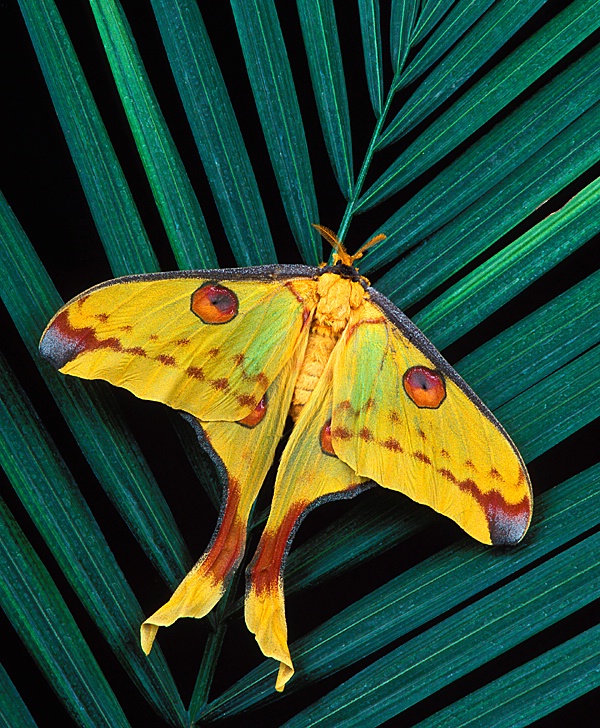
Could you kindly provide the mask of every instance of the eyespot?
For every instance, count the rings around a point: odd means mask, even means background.
[[[259,424],[263,419],[266,414],[267,406],[266,395],[264,395],[254,410],[243,419],[239,420],[239,424],[252,428]]]
[[[208,282],[204,284],[192,294],[191,303],[191,311],[201,319],[204,323],[211,324],[219,324],[226,323],[233,319],[238,313],[238,300],[236,294],[230,289],[217,283]]]
[[[320,439],[321,447],[324,453],[330,455],[334,456],[336,455],[333,449],[332,443],[331,426],[331,420],[328,420],[321,430]]]
[[[423,366],[416,366],[408,369],[403,376],[403,383],[405,391],[412,401],[420,408],[430,408],[434,409],[440,406],[446,395],[446,389],[444,379],[441,373]]]

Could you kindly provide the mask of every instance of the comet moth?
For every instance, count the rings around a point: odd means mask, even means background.
[[[141,625],[142,648],[149,654],[159,628],[183,617],[203,617],[217,604],[243,557],[250,511],[271,465],[288,416],[295,422],[279,463],[269,518],[247,573],[245,620],[264,654],[280,662],[275,689],[282,690],[294,671],[288,644],[283,591],[283,567],[292,537],[306,510],[327,499],[349,497],[374,484],[400,492],[450,518],[482,544],[517,544],[523,537],[531,520],[532,496],[529,478],[521,456],[497,419],[410,320],[361,276],[354,264],[366,248],[384,238],[378,235],[352,257],[334,234],[315,225],[335,249],[332,266],[281,265],[127,276],[103,283],[74,298],[55,315],[42,336],[40,350],[61,372],[88,379],[100,378],[127,389],[141,398],[160,401],[182,412],[195,427],[200,443],[216,464],[223,481],[224,495],[218,525],[207,549],[167,602]]]

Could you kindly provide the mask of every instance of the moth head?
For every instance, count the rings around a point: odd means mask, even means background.
[[[339,263],[345,266],[354,267],[354,262],[362,257],[365,251],[374,245],[385,239],[386,235],[381,233],[375,236],[365,243],[354,255],[350,255],[346,250],[343,244],[336,234],[326,227],[317,224],[313,224],[314,228],[331,244],[335,251],[333,255],[334,265]]]

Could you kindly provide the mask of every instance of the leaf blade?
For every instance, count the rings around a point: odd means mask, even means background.
[[[203,214],[154,93],[124,12],[118,0],[91,0],[91,5],[124,109],[126,114],[159,211],[179,267],[184,269],[215,268],[218,263]]]
[[[600,153],[600,137],[596,131],[600,116],[600,107],[596,103],[529,158],[528,163],[519,166],[477,200],[425,240],[377,282],[377,288],[403,308],[412,305],[482,253],[548,200],[585,172],[598,160]]]
[[[310,224],[318,221],[317,204],[307,146],[300,111],[282,34],[273,0],[232,0],[232,7],[253,92],[269,153],[290,227],[305,261],[309,264],[320,264],[322,252],[320,240]]]
[[[460,374],[475,387],[478,393],[493,410],[525,391],[580,355],[600,341],[600,318],[597,313],[600,302],[600,270],[582,281],[497,336],[460,361],[456,366]],[[493,365],[502,361],[502,366],[497,368]]]
[[[595,534],[511,582],[507,586],[469,606],[375,662],[286,723],[287,728],[300,725],[341,726],[356,725],[357,720],[369,726],[377,726],[454,680],[490,660],[510,647],[518,644],[591,602],[598,595],[594,582],[600,573],[600,566],[592,554],[600,544],[600,534]]]
[[[340,44],[334,6],[332,0],[297,0],[298,10],[315,98],[327,151],[339,186],[346,199],[352,197],[354,182],[350,118]]]
[[[493,725],[497,728],[510,728],[525,727],[557,710],[600,685],[600,672],[598,668],[600,653],[600,626],[595,626],[523,665],[417,724],[421,728],[432,728],[441,725],[451,728],[470,725],[485,718],[486,725]]]
[[[412,41],[416,44],[426,36],[437,24],[440,20],[455,4],[452,0],[424,0],[421,11],[414,29]]]
[[[492,6],[445,58],[419,87],[384,131],[379,140],[380,147],[390,144],[413,127],[433,111],[475,73],[503,44],[516,31],[544,4],[545,0],[529,0],[518,2],[511,0],[501,0]]]
[[[600,416],[600,380],[589,377],[589,372],[596,372],[600,362],[600,345],[596,344],[593,348],[564,366],[519,397],[511,400],[497,410],[498,416],[508,429],[526,461],[532,460]],[[539,412],[540,406],[544,409],[543,413]]]
[[[410,50],[411,42],[411,37],[417,15],[419,3],[414,0],[392,0],[391,8],[390,27],[390,41],[392,68],[395,79],[399,77],[402,71],[406,59]]]
[[[366,210],[398,191],[409,181],[419,175],[466,139],[577,45],[600,25],[600,8],[591,0],[576,1],[500,63],[470,89],[411,144],[379,179],[362,195],[357,209]],[[562,88],[558,80],[552,81],[552,86],[558,86],[564,94],[579,64],[575,64],[560,75],[568,74],[569,79]],[[592,73],[598,61],[594,54],[589,67]],[[587,71],[581,71],[583,80]]]
[[[53,0],[18,1],[26,23],[41,67],[94,220],[115,275],[157,271],[158,263],[151,247],[132,196],[66,30]]]
[[[469,0],[458,0],[452,3],[445,0],[440,0],[437,7],[433,1],[424,6],[422,18],[416,29],[414,43],[418,42],[427,34],[429,25],[433,26],[440,13],[445,11],[448,5],[453,5],[444,21],[419,51],[402,76],[401,85],[406,85],[412,82],[427,70],[460,38],[474,25],[481,16],[492,4],[494,0],[484,0],[474,3]]]
[[[358,3],[365,68],[368,88],[372,107],[376,118],[380,117],[383,110],[384,97],[383,84],[383,70],[380,13],[379,0],[359,0]]]
[[[557,77],[479,140],[424,187],[380,227],[388,236],[385,246],[379,246],[367,252],[363,268],[371,269],[379,267],[399,253],[433,233],[502,181],[563,131],[566,140],[576,127],[569,130],[569,125],[586,113],[580,124],[595,123],[596,110],[594,105],[598,98],[597,83],[588,83],[590,76],[595,78],[600,50],[595,48]],[[590,144],[593,149],[595,135],[593,129]],[[561,148],[553,152],[560,158]],[[568,149],[565,145],[564,150],[568,159]],[[562,144],[562,137],[555,144]]]
[[[2,195],[0,193],[0,260],[2,269],[6,274],[0,277],[0,295],[54,398],[99,481],[161,575],[174,588],[187,571],[191,559],[171,512],[141,452],[108,390],[104,389],[101,396],[97,384],[64,379],[38,355],[38,342],[46,324],[62,304],[60,297],[36,253]]]
[[[600,231],[598,212],[600,208],[600,180],[595,180],[560,209],[533,227],[512,243],[460,280],[414,316],[415,323],[434,339],[438,347],[443,348],[483,320],[584,244]],[[597,150],[600,158],[600,142]]]
[[[276,255],[266,215],[254,173],[222,75],[197,4],[192,0],[151,0],[152,6],[171,67],[229,244],[239,265],[255,265],[276,262]]]
[[[0,663],[0,719],[8,726],[19,726],[22,728],[37,728],[37,725],[22,699],[15,686],[3,666]]]
[[[0,462],[14,489],[70,584],[125,669],[147,700],[166,721],[180,725],[187,725],[186,715],[170,672],[160,650],[146,658],[139,646],[139,626],[143,620],[143,613],[82,495],[23,391],[2,357],[0,358]]]
[[[52,579],[7,508],[4,502],[0,500],[0,560],[4,577],[0,582],[0,602],[9,619],[51,685],[77,723],[87,728],[112,727],[117,726],[125,728],[130,725],[113,693]]]

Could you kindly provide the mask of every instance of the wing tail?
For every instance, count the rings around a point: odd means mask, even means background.
[[[332,396],[331,367],[328,365],[309,401],[302,411],[282,456],[278,471],[270,514],[254,558],[247,571],[247,584],[245,608],[245,617],[248,628],[255,635],[262,653],[281,662],[275,689],[281,692],[294,671],[287,640],[283,582],[283,568],[292,539],[302,519],[310,509],[327,500],[351,497],[365,487],[365,479],[357,476],[354,471],[335,456],[328,433]]]

